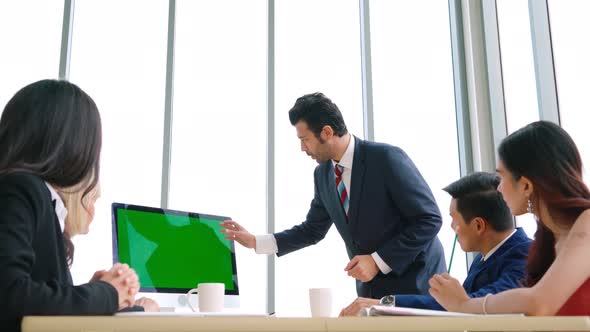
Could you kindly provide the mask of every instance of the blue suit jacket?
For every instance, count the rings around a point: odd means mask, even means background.
[[[279,256],[316,243],[324,238],[332,224],[335,224],[345,243],[349,257],[371,254],[375,251],[393,271],[385,275],[380,272],[374,279],[367,283],[357,282],[357,292],[359,296],[374,298],[379,298],[388,294],[426,294],[428,289],[428,280],[432,275],[446,270],[442,246],[436,236],[442,224],[440,213],[429,187],[411,160],[401,149],[385,144],[364,141],[356,138],[349,196],[349,217],[348,221],[338,198],[332,161],[325,162],[317,166],[314,172],[315,194],[305,221],[290,229],[274,234],[277,242]]]
[[[511,237],[494,253],[484,262],[481,261],[482,255],[478,254],[474,259],[463,285],[463,286],[471,298],[481,297],[489,293],[494,294],[506,290],[520,287],[519,283],[524,277],[528,250],[532,241],[521,228],[517,228],[516,233]],[[396,295],[396,306],[438,310],[445,310],[431,295]]]

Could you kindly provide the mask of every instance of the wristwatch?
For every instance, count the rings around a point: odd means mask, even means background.
[[[379,304],[382,305],[391,306],[395,306],[395,296],[393,295],[388,295],[381,298]]]

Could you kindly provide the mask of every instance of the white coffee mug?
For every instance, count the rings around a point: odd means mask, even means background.
[[[332,305],[332,288],[310,288],[309,291],[311,315],[311,317],[331,317],[333,308]]]
[[[187,301],[190,308],[194,313],[195,310],[192,306],[190,299],[190,295],[196,293],[198,294],[198,307],[200,312],[220,312],[223,310],[224,302],[224,298],[225,284],[221,283],[200,283],[197,288],[191,289],[187,294]]]

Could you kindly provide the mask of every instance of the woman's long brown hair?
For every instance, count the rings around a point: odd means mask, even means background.
[[[540,201],[544,202],[555,224],[561,227],[570,229],[582,212],[590,208],[590,192],[582,178],[582,161],[578,150],[574,142],[567,132],[555,124],[545,121],[538,121],[521,128],[504,139],[499,148],[499,156],[505,166],[516,180],[523,176],[529,179],[533,184],[533,211],[538,215]],[[555,236],[542,220],[537,220],[538,225],[534,240],[529,251],[525,281],[526,286],[530,287],[537,283],[548,269],[555,259]]]
[[[36,175],[48,183],[60,188],[72,187],[90,179],[89,184],[83,195],[87,195],[99,182],[99,164],[102,139],[100,114],[92,98],[76,85],[63,80],[43,80],[31,84],[18,91],[7,104],[0,120],[0,174],[18,171],[28,172]],[[64,237],[67,260],[70,265],[73,261],[74,247],[69,235],[66,231]]]

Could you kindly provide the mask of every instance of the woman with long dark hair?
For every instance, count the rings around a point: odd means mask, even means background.
[[[540,121],[530,124],[506,137],[499,147],[498,171],[501,181],[499,188],[514,216],[532,212],[536,219],[538,228],[529,254],[524,288],[512,290],[493,295],[489,294],[482,298],[470,299],[456,279],[445,274],[434,276],[430,281],[430,292],[447,310],[474,313],[524,313],[528,315],[590,315],[590,261],[587,256],[590,251],[590,192],[582,178],[582,163],[577,147],[569,135],[560,127],[550,122]]]
[[[136,273],[125,264],[117,264],[110,270],[95,274],[91,282],[77,286],[73,286],[69,268],[73,260],[74,248],[65,225],[67,210],[59,192],[71,187],[82,192],[76,204],[88,210],[86,197],[93,191],[99,180],[99,165],[101,145],[101,123],[99,113],[93,100],[77,86],[66,81],[44,80],[29,85],[18,91],[5,107],[0,122],[0,323],[3,331],[19,331],[23,315],[91,315],[112,314],[118,310],[132,305],[139,286]]]

